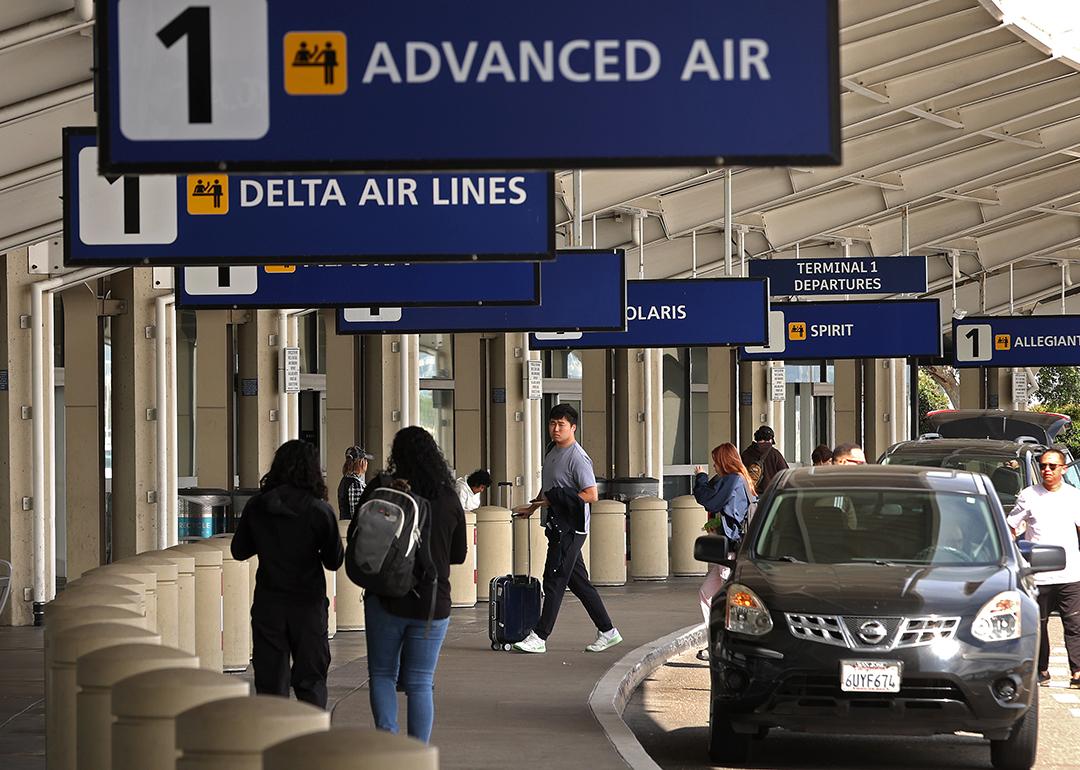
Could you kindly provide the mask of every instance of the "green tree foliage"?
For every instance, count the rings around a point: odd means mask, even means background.
[[[930,411],[949,407],[949,402],[944,390],[939,383],[920,367],[918,374],[918,393],[919,427],[920,434],[930,432],[930,427],[926,420],[926,414]]]
[[[1080,453],[1080,400],[1080,368],[1069,366],[1049,366],[1040,368],[1036,378],[1038,403],[1034,410],[1055,412],[1069,415],[1073,421],[1073,425],[1058,435],[1057,442],[1068,447],[1075,457]]]

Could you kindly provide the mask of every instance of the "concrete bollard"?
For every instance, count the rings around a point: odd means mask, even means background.
[[[590,522],[589,532],[587,533],[580,552],[586,571],[591,574],[591,517]]]
[[[466,540],[468,547],[468,553],[463,564],[450,566],[451,603],[452,607],[473,607],[477,602],[476,516],[474,511],[465,512],[466,532]]]
[[[513,543],[511,514],[508,509],[497,506],[482,506],[476,510],[477,592],[478,601],[489,601],[489,586],[492,578],[508,574],[513,570],[512,547]]]
[[[528,574],[542,579],[543,570],[546,557],[547,540],[543,528],[540,524],[540,513],[538,509],[530,518],[517,517],[513,518],[513,573],[519,575]]]
[[[248,565],[249,587],[249,607],[253,606],[256,586],[256,581],[259,563],[259,557],[256,555],[249,558],[246,562]],[[249,634],[249,659],[253,658],[253,634]]]
[[[112,758],[114,770],[175,770],[178,756],[176,734],[176,716],[194,707],[221,699],[248,696],[250,685],[240,678],[202,669],[175,669],[169,668],[140,673],[114,684],[112,695],[112,712],[116,720],[112,728]]]
[[[193,555],[170,549],[155,552],[174,564],[177,568],[178,618],[178,640],[176,646],[192,655],[196,655],[195,636],[195,604],[196,600],[195,587],[195,559]]]
[[[328,638],[331,639],[336,635],[337,629],[336,590],[336,572],[323,569],[326,587],[328,622]]]
[[[47,693],[46,763],[49,770],[74,770],[76,762],[76,662],[79,657],[99,649],[129,643],[160,644],[161,638],[156,632],[121,623],[105,622],[70,627],[56,634],[53,641],[51,692]]]
[[[246,670],[250,661],[251,644],[249,570],[247,563],[235,561],[230,551],[232,535],[220,535],[199,542],[221,549],[222,555],[222,566],[223,578],[222,582],[223,672],[237,672]]]
[[[79,578],[66,584],[63,592],[56,598],[73,589],[89,586],[104,586],[124,588],[137,594],[140,598],[140,611],[145,613],[145,583],[138,579],[122,575],[110,574],[102,572],[88,572]]]
[[[365,627],[362,590],[347,577],[344,563],[337,573],[336,597],[337,621],[337,630],[342,632],[355,631],[362,631]],[[339,520],[338,525],[343,547],[347,546],[346,537],[350,520]]]
[[[668,517],[667,501],[661,498],[651,497],[640,497],[630,501],[630,551],[631,555],[630,573],[632,580],[649,581],[667,580],[669,574]]]
[[[109,576],[120,575],[140,581],[143,585],[145,608],[146,615],[149,620],[149,628],[157,631],[158,625],[157,576],[155,572],[144,566],[117,562],[96,568],[90,571],[88,575],[102,575]]]
[[[697,537],[704,534],[702,528],[709,515],[691,494],[674,498],[671,503],[671,532],[670,551],[671,573],[676,576],[704,576],[707,571],[707,565],[694,559],[694,543]]]
[[[169,647],[177,647],[179,642],[179,607],[178,568],[174,562],[156,552],[145,552],[135,556],[124,559],[118,564],[132,564],[144,567],[154,572],[157,582],[157,594],[158,622],[157,629],[162,637],[162,643]]]
[[[439,770],[438,749],[412,738],[368,728],[339,728],[320,733],[314,733],[293,738],[274,745],[263,752],[263,770],[295,770],[302,767],[306,770]]]
[[[624,503],[613,500],[601,500],[591,505],[590,524],[590,575],[592,584],[600,586],[620,586],[625,584],[627,579],[626,552],[626,507]]]
[[[78,688],[76,699],[77,726],[76,737],[78,770],[110,770],[112,766],[111,739],[113,719],[111,704],[113,686],[122,679],[147,671],[166,668],[198,668],[198,658],[180,649],[150,644],[123,644],[97,650],[82,656],[76,662],[76,681]]]
[[[195,563],[195,618],[194,622],[195,654],[200,658],[200,667],[221,673],[223,651],[222,644],[222,549],[201,543],[180,544],[167,550],[192,556]]]
[[[117,586],[109,584],[73,584],[66,587],[48,606],[58,607],[67,605],[78,606],[87,606],[91,605],[117,607],[132,610],[146,617],[146,610],[142,584],[135,590],[125,586]]]
[[[330,713],[309,704],[269,695],[257,695],[252,697],[223,699],[198,706],[180,714],[176,720],[176,746],[181,752],[175,770],[262,770],[262,752],[270,746],[300,735],[327,731],[330,725]]]

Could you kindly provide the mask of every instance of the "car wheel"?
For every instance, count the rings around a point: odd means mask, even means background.
[[[991,759],[993,767],[999,770],[1030,770],[1035,761],[1037,748],[1038,718],[1038,689],[1033,692],[1031,707],[1014,727],[1007,739],[991,741]]]
[[[732,728],[730,721],[722,711],[718,712],[714,703],[710,709],[710,728],[708,752],[711,759],[714,763],[725,765],[734,765],[746,763],[749,757],[751,735],[736,733]]]

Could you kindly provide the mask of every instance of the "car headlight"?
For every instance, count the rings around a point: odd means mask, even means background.
[[[726,618],[725,627],[727,631],[756,636],[767,634],[773,629],[773,623],[769,612],[759,597],[747,587],[741,584],[733,583],[728,588],[726,604]]]
[[[1021,597],[1018,591],[1006,591],[997,595],[984,605],[976,617],[972,625],[972,633],[975,638],[985,642],[1001,641],[1019,638],[1021,634]]]

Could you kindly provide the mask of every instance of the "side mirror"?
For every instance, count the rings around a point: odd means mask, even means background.
[[[1021,550],[1030,565],[1026,571],[1031,574],[1060,571],[1066,568],[1066,556],[1064,548],[1060,546],[1040,544],[1031,544],[1030,547],[1025,547]]]
[[[694,549],[694,558],[699,561],[733,567],[735,561],[727,556],[730,550],[728,538],[722,535],[703,535],[696,538]]]

